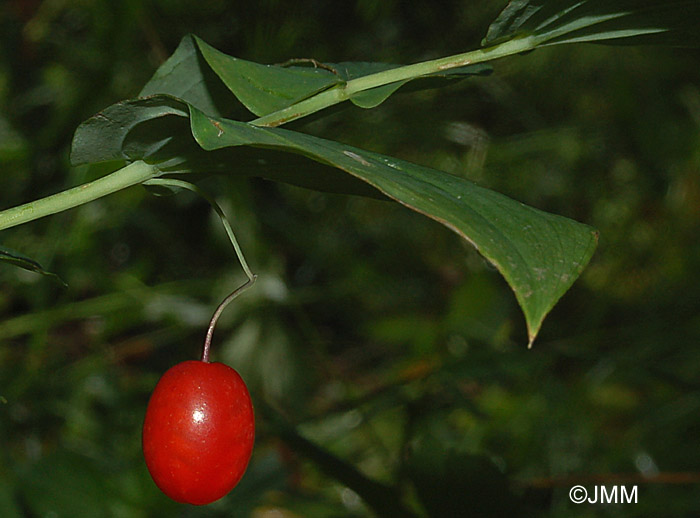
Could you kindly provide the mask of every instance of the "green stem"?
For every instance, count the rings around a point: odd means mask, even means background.
[[[143,182],[160,174],[157,168],[142,161],[136,161],[104,177],[41,199],[11,208],[0,212],[0,230],[5,229],[76,207],[120,190]]]
[[[342,86],[335,87],[283,109],[251,121],[254,125],[271,127],[278,126],[347,100],[357,93],[390,84],[445,71],[451,69],[492,60],[499,58],[532,50],[538,44],[531,38],[526,37],[511,40],[495,46],[437,59],[404,66],[364,76],[348,81]]]

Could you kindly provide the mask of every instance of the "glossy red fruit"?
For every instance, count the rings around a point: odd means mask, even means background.
[[[178,502],[199,505],[208,504],[226,495],[241,479],[251,457],[254,440],[254,415],[250,395],[240,375],[225,364],[200,361],[185,361],[170,368],[158,382],[148,404],[143,429],[143,452],[148,469],[156,485],[168,496]]]

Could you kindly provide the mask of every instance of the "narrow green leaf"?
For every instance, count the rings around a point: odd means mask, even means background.
[[[490,27],[483,42],[484,47],[518,37],[533,38],[533,47],[576,42],[599,42],[613,44],[656,44],[693,47],[700,46],[700,32],[697,27],[700,16],[700,0],[515,0],[510,2]]]
[[[513,290],[526,318],[530,342],[534,340],[546,315],[577,278],[594,252],[597,242],[597,233],[592,228],[569,219],[543,212],[452,175],[393,158],[307,135],[278,128],[261,128],[242,122],[213,118],[192,107],[190,111],[192,132],[198,143],[206,150],[216,150],[231,146],[252,146],[276,149],[300,154],[320,163],[340,169],[368,183],[390,198],[445,225],[473,244],[503,275]]]
[[[11,264],[26,270],[50,277],[65,286],[68,286],[59,276],[46,270],[36,261],[16,251],[0,246],[0,261]]]

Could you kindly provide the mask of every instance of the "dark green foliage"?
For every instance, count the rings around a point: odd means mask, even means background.
[[[58,281],[65,285],[56,274],[46,271],[40,264],[16,251],[5,248],[0,246],[0,261],[6,263],[14,265],[29,271],[52,277]]]
[[[700,155],[700,72],[697,51],[569,45],[496,61],[494,73],[440,89],[393,96],[373,111],[350,109],[307,123],[301,120],[294,129],[459,175],[538,208],[588,223],[600,230],[601,244],[589,267],[549,317],[533,350],[527,352],[522,316],[502,278],[455,234],[399,205],[361,197],[322,193],[232,174],[196,178],[223,206],[259,279],[255,287],[226,311],[214,338],[214,357],[237,367],[250,382],[254,399],[269,401],[301,435],[366,476],[400,492],[403,506],[419,516],[464,504],[446,501],[445,493],[468,491],[483,505],[482,481],[436,485],[446,474],[471,470],[486,473],[501,497],[486,513],[514,505],[545,517],[696,516],[700,494],[697,483],[660,483],[655,473],[697,475],[700,458],[700,319]],[[244,278],[212,209],[188,192],[160,198],[135,187],[72,211],[2,232],[2,244],[34,258],[67,281],[68,290],[34,273],[10,267],[0,269],[0,516],[123,516],[136,517],[262,516],[375,517],[358,496],[300,448],[290,447],[273,418],[260,414],[256,454],[240,486],[220,503],[202,510],[179,506],[161,496],[148,477],[140,453],[140,427],[148,396],[160,375],[174,363],[197,356],[212,308]],[[68,168],[69,142],[77,125],[106,107],[137,93],[188,32],[196,33],[214,47],[254,62],[277,63],[292,57],[311,57],[323,62],[354,61],[405,63],[473,48],[506,2],[383,2],[160,2],[43,3],[39,11],[12,0],[0,12],[0,196],[3,208],[105,175],[116,164]],[[639,503],[634,506],[573,506],[561,481],[613,474],[639,476]],[[311,174],[332,170],[297,154],[268,154],[277,171],[305,166]],[[211,100],[222,117],[246,119],[243,108]],[[241,165],[256,174],[257,149],[237,150]]]
[[[482,44],[489,45],[515,37],[532,37],[541,44],[548,45],[576,42],[596,42],[630,44],[658,44],[691,47],[700,45],[700,38],[697,28],[697,21],[700,17],[700,1],[691,0],[512,0],[490,27]]]
[[[254,114],[264,116],[296,105],[322,91],[339,86],[350,80],[389,70],[396,67],[369,63],[330,65],[331,70],[261,65],[225,55],[195,37],[186,36],[174,54],[159,70],[141,93],[147,97],[118,103],[104,110],[80,125],[74,137],[71,156],[75,165],[115,160],[132,161],[143,160],[158,167],[160,173],[198,173],[231,172],[279,180],[323,191],[384,196],[429,217],[453,230],[473,245],[506,278],[525,314],[529,345],[533,342],[547,314],[578,277],[597,246],[597,233],[591,228],[573,221],[539,211],[455,176],[310,135],[217,117],[204,70],[199,64],[195,42],[208,63],[237,98]],[[360,92],[349,99],[364,107],[376,107],[408,80],[402,80]],[[481,73],[488,68],[479,65],[455,68],[451,73],[430,74],[416,79],[435,81]],[[273,161],[282,151],[304,156],[331,168],[308,167],[293,159],[282,164],[269,162],[265,150],[271,150]],[[252,163],[242,162],[235,151],[244,145],[260,149]],[[333,168],[345,172],[377,189],[373,191],[351,179],[343,178]],[[189,113],[190,129],[183,127],[183,120]]]

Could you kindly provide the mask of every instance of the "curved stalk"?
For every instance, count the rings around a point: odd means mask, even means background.
[[[197,186],[189,182],[168,178],[155,178],[144,182],[144,185],[158,185],[183,188],[192,191],[199,195],[207,201],[215,211],[220,218],[241,265],[248,278],[246,282],[235,290],[224,299],[216,309],[210,321],[202,351],[201,361],[205,362],[209,362],[211,343],[214,329],[219,318],[225,308],[236,298],[247,289],[251,287],[257,278],[257,275],[253,274],[244,256],[229,222],[225,214],[221,208],[211,196]]]
[[[257,275],[253,274],[246,282],[231,293],[221,302],[215,311],[209,324],[202,351],[201,361],[206,363],[209,362],[210,352],[214,329],[219,318],[226,306],[241,294],[241,293],[250,288],[257,278]]]

